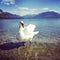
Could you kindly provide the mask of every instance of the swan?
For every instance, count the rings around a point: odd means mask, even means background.
[[[30,42],[28,44],[32,45],[31,44],[32,40],[35,35],[39,33],[39,31],[34,32],[34,31],[36,27],[34,24],[29,24],[29,25],[25,27],[24,24],[24,22],[22,21],[20,21],[19,28],[19,33],[17,39],[21,41],[28,42]],[[26,44],[27,44],[28,43],[26,43]]]

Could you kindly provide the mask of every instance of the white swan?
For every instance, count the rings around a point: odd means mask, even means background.
[[[18,40],[23,41],[27,41],[31,42],[33,38],[36,34],[38,34],[39,31],[35,32],[34,31],[36,27],[35,25],[31,24],[30,24],[26,27],[24,26],[24,22],[22,20],[19,25],[19,34],[17,38]]]

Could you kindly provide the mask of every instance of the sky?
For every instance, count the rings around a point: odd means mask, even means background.
[[[48,11],[54,11],[60,13],[60,0],[0,0],[0,9],[2,9],[5,13],[7,11],[8,12],[22,16],[27,15],[37,14]]]

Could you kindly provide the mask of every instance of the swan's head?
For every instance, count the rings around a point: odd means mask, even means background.
[[[20,25],[24,28],[24,22],[22,21],[20,21]]]

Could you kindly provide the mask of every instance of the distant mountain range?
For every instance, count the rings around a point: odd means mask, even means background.
[[[20,16],[15,14],[12,14],[8,12],[3,12],[1,9],[0,11],[0,19],[20,19],[24,18]]]
[[[4,11],[0,9],[0,19],[34,19],[38,18],[36,19],[43,18],[60,18],[60,14],[56,12],[52,11],[51,11],[40,13],[36,15],[37,14],[30,15],[26,15],[22,17],[18,15],[9,13],[10,12],[2,12]]]
[[[39,14],[33,17],[36,18],[60,18],[60,14],[53,11],[48,11],[50,12],[44,12]]]
[[[32,18],[36,19],[37,17],[37,19],[42,18],[60,18],[60,14],[53,11],[50,11],[46,12],[40,13],[36,15],[27,15],[23,17],[26,18]]]

